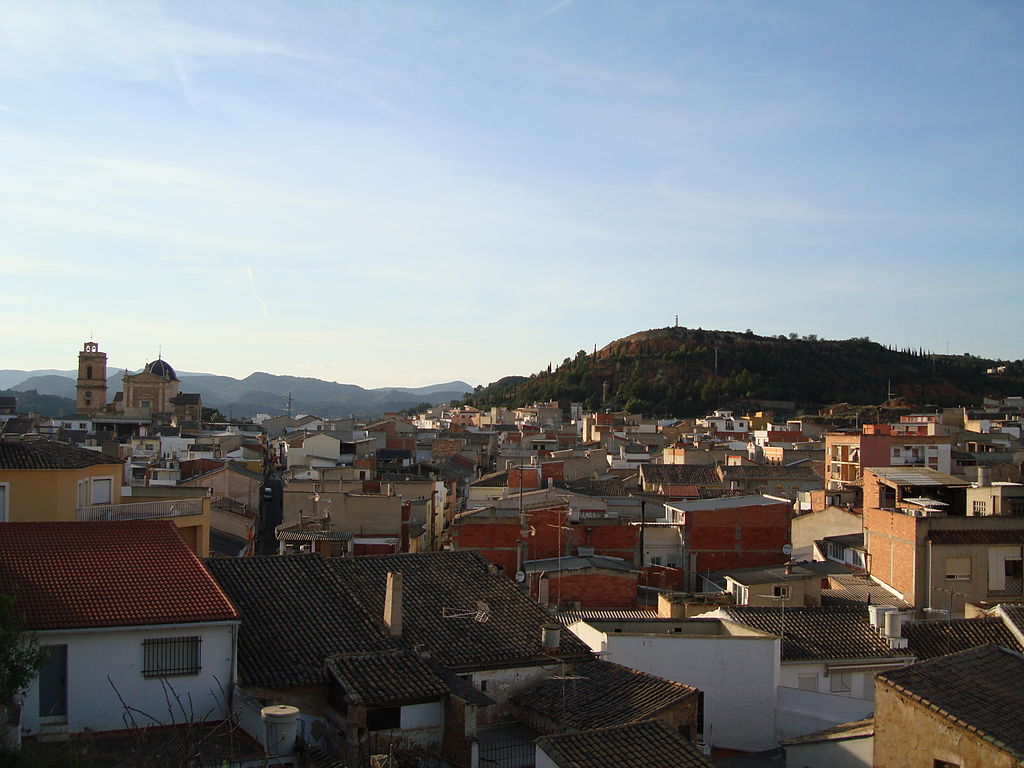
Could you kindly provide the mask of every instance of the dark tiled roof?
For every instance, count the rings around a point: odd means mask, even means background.
[[[7,435],[24,434],[31,433],[35,426],[35,420],[31,417],[25,416],[23,417],[17,417],[9,419],[0,424],[0,432]]]
[[[716,466],[712,465],[647,464],[640,465],[640,471],[645,483],[666,483],[675,485],[684,484],[690,484],[700,486],[721,486],[721,481],[718,475]]]
[[[815,481],[821,478],[808,466],[749,465],[740,465],[738,466],[720,466],[720,472],[724,481],[745,479],[758,480],[782,479]]]
[[[652,720],[646,722],[608,728],[602,728],[563,734],[544,736],[537,740],[537,745],[561,768],[606,768],[611,765],[620,768],[714,768],[715,765],[667,723],[661,720]]]
[[[993,645],[987,645],[966,651],[921,662],[909,667],[880,673],[876,679],[917,701],[953,722],[1011,754],[1018,760],[1024,760],[1024,670],[1024,655]]]
[[[396,649],[371,653],[336,655],[326,661],[328,671],[338,680],[353,704],[368,707],[381,707],[406,702],[414,702],[437,699],[449,692],[448,687],[435,670],[417,654],[409,650]]]
[[[514,697],[514,704],[536,712],[558,723],[559,727],[573,730],[623,725],[656,717],[665,710],[676,706],[697,693],[695,688],[605,661],[593,661],[576,665],[570,674],[559,674]]]
[[[1005,617],[1007,622],[1015,627],[1018,632],[1024,633],[1024,605],[1014,604],[1004,604],[998,607]]]
[[[903,610],[911,608],[910,604],[901,598],[896,596],[866,575],[851,573],[837,573],[829,576],[830,584],[835,585],[821,590],[822,605],[828,607],[853,607],[871,605],[891,605]]]
[[[239,618],[232,604],[169,521],[124,521],[112,522],[0,523],[0,593],[14,595],[17,610],[24,615],[26,627],[34,631],[232,620]]]
[[[98,452],[53,441],[38,440],[22,442],[0,442],[0,469],[19,470],[53,470],[76,469],[102,464],[124,464],[121,459],[111,457]]]
[[[444,552],[332,559],[327,563],[373,617],[383,616],[387,572],[401,572],[403,576],[403,638],[406,642],[422,644],[440,661],[456,670],[551,661],[541,646],[541,626],[556,623],[554,617],[520,591],[510,580],[494,571],[487,561],[476,553],[468,551]],[[589,649],[571,633],[563,632],[558,655],[575,658],[589,657]],[[478,621],[466,614],[476,614],[483,604],[486,608],[487,621]]]
[[[783,627],[783,608],[766,607],[730,606],[722,609],[730,619],[762,631],[784,635],[782,657],[784,661],[876,658],[890,658],[905,655],[905,652],[890,649],[888,644],[869,623],[867,610],[835,607],[785,607]]]
[[[397,643],[384,632],[382,621],[375,621],[353,597],[320,554],[206,560],[207,567],[239,608],[242,618],[238,641],[238,669],[241,684],[272,687],[326,682],[324,663],[326,657],[341,653],[364,653],[395,648]]]
[[[981,617],[969,619],[955,619],[951,621],[912,622],[902,625],[902,635],[908,639],[910,652],[920,660],[925,660],[966,650],[988,644],[994,644],[1020,651],[1024,649],[1000,617]]]
[[[180,393],[180,394],[170,399],[170,403],[178,405],[197,405],[201,404],[201,396],[197,393]]]
[[[615,477],[599,480],[582,479],[562,482],[556,480],[554,485],[559,488],[571,491],[578,494],[599,497],[619,497],[628,495],[622,478]]]
[[[508,479],[508,470],[496,472],[488,474],[482,476],[470,484],[471,486],[492,487],[506,487]]]
[[[212,556],[238,557],[248,547],[248,540],[214,529],[210,529],[210,547]]]
[[[869,738],[873,736],[874,730],[874,720],[872,716],[861,720],[844,723],[812,733],[786,739],[780,743],[783,747],[859,738]]]
[[[1024,529],[1008,529],[1000,530],[937,530],[929,532],[927,539],[937,545],[988,545],[1011,544],[1024,544]]]

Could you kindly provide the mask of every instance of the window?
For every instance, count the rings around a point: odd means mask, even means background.
[[[1020,546],[997,546],[988,548],[989,562],[989,581],[988,588],[990,592],[1007,592],[1019,595],[1021,590],[1022,562],[1022,551]]]
[[[7,522],[8,517],[9,483],[0,483],[0,523]]]
[[[985,501],[981,501],[975,500],[972,504],[972,510],[974,515],[985,515],[986,513],[987,505]]]
[[[970,580],[971,576],[971,558],[967,557],[947,557],[945,561],[945,578],[948,580]]]
[[[789,599],[790,595],[790,585],[773,585],[773,592],[772,596],[775,598],[785,599]]]
[[[834,693],[849,693],[851,689],[850,686],[850,673],[834,670],[830,672],[830,690]]]
[[[103,478],[101,479],[93,479],[92,484],[92,491],[91,496],[92,500],[92,504],[110,504],[112,499],[111,490],[112,492],[112,480],[109,478]]]
[[[89,480],[80,480],[77,484],[77,507],[82,508],[88,506],[89,502]]]
[[[150,639],[143,641],[143,677],[159,677],[198,674],[201,670],[201,636],[184,636],[178,637]]]
[[[401,720],[401,707],[368,709],[366,713],[366,726],[368,731],[392,730],[399,729]]]
[[[901,449],[895,446],[892,450],[892,456],[895,458],[900,456],[901,454]]]
[[[810,674],[798,674],[798,688],[801,690],[817,692],[818,690],[818,674],[814,673]]]
[[[651,564],[660,566],[662,561],[662,557],[661,556],[657,556],[655,557],[651,557],[650,560]]]

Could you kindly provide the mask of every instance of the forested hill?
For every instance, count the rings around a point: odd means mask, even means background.
[[[866,405],[884,402],[890,393],[911,403],[943,406],[980,403],[983,396],[1024,395],[1024,361],[1005,363],[970,356],[929,355],[923,350],[894,350],[864,338],[836,341],[805,337],[766,337],[745,333],[672,327],[636,333],[613,342],[591,354],[581,350],[557,366],[528,377],[509,376],[469,394],[465,401],[481,409],[495,405],[510,407],[540,401],[583,402],[588,409],[620,408],[649,415],[696,416],[727,404],[742,405],[744,401],[765,400],[794,401],[798,407],[841,402]],[[988,374],[985,370],[997,365],[1007,365],[1006,373]]]

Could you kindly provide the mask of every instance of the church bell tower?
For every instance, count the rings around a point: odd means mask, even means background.
[[[107,355],[99,350],[98,343],[90,341],[85,343],[83,349],[79,354],[79,360],[77,384],[76,410],[80,413],[87,414],[94,414],[103,411],[106,405],[107,386],[106,371]]]

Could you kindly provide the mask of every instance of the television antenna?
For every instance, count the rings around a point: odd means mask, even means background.
[[[485,623],[489,620],[491,611],[487,603],[481,600],[476,602],[476,610],[469,609],[442,607],[442,618],[449,619],[471,619],[480,623]]]

